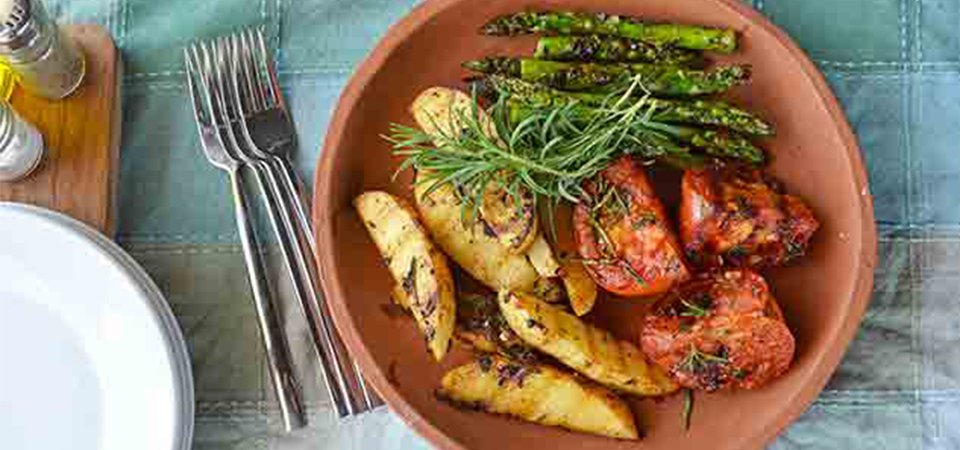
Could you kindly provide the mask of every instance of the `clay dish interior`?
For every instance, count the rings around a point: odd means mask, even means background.
[[[832,93],[814,66],[787,36],[761,16],[734,0],[648,0],[640,3],[611,0],[500,1],[434,0],[425,2],[395,26],[359,68],[343,93],[329,129],[315,184],[314,211],[323,285],[339,330],[369,379],[393,410],[431,442],[443,449],[611,449],[644,448],[649,450],[686,448],[759,449],[809,406],[836,367],[859,322],[871,294],[876,245],[873,213],[865,173],[856,141]],[[640,442],[627,442],[564,431],[481,413],[460,411],[435,399],[434,392],[444,371],[466,360],[468,353],[457,351],[440,364],[433,362],[413,321],[391,312],[390,299],[391,278],[350,203],[353,197],[367,189],[383,189],[410,199],[410,173],[390,181],[398,163],[382,137],[391,122],[414,123],[406,108],[419,91],[435,84],[462,88],[460,61],[493,54],[530,53],[534,40],[484,37],[474,32],[490,17],[529,8],[566,8],[626,14],[657,20],[732,27],[740,32],[741,50],[722,61],[748,62],[755,68],[752,82],[731,94],[736,102],[761,114],[777,127],[777,136],[761,143],[774,158],[769,170],[785,183],[788,191],[806,198],[822,222],[809,255],[796,266],[764,272],[798,341],[795,364],[784,377],[758,391],[698,395],[691,430],[681,430],[681,398],[630,400],[646,437]],[[635,342],[645,301],[612,299],[603,301],[588,319]],[[676,175],[657,176],[665,203],[676,203]]]

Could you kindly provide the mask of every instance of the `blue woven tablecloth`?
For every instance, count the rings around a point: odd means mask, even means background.
[[[196,449],[416,449],[430,447],[385,409],[341,424],[334,421],[318,388],[308,381],[312,427],[286,437],[277,436],[278,415],[269,389],[224,178],[201,158],[185,90],[180,49],[195,36],[212,36],[245,25],[263,25],[279,56],[280,82],[291,105],[301,141],[298,166],[303,178],[310,181],[324,129],[339,93],[351,71],[387,28],[413,6],[415,0],[46,0],[49,9],[64,22],[99,22],[110,28],[125,56],[123,140],[118,241],[147,268],[169,299],[189,342],[197,385]],[[860,139],[870,173],[880,234],[880,251],[874,298],[853,345],[825,391],[807,413],[778,439],[773,448],[882,449],[960,449],[960,258],[960,57],[960,2],[945,0],[755,0],[752,5],[787,30],[823,69]],[[307,334],[297,322],[290,325],[301,360],[309,361]]]

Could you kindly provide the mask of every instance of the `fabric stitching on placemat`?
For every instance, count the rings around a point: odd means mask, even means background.
[[[241,252],[241,248],[239,245],[235,246],[223,245],[211,246],[208,244],[196,244],[178,248],[150,248],[146,249],[133,247],[125,249],[131,253],[145,255],[205,255],[228,254],[237,254]],[[275,253],[275,251],[269,250],[261,250],[261,253]]]
[[[134,0],[122,0],[121,23],[121,27],[120,40],[121,46],[125,46],[128,29],[127,28],[127,22],[130,9],[130,3]]]
[[[898,27],[900,43],[900,57],[901,61],[905,62],[908,60],[907,45],[907,11],[906,0],[899,0],[899,19]]]
[[[915,158],[913,144],[913,131],[911,125],[919,114],[918,105],[918,81],[921,77],[913,75],[922,71],[922,67],[916,71],[910,70],[908,76],[904,76],[902,92],[902,127],[904,142],[906,197],[906,211],[905,220],[908,225],[913,225],[918,201],[915,183],[914,170]],[[914,406],[916,410],[914,417],[915,425],[923,436],[924,430],[921,397],[922,346],[920,341],[921,323],[919,299],[915,288],[922,279],[922,273],[917,273],[918,251],[917,246],[911,242],[906,248],[909,267],[907,274],[909,288],[906,293],[910,301],[911,327],[911,360],[913,367]],[[904,58],[909,64],[918,61],[917,55],[919,31],[918,20],[914,25],[913,42],[909,44],[905,38],[901,51],[910,57]],[[901,11],[905,16],[908,12],[907,0],[901,0],[903,6]],[[916,236],[916,231],[912,229],[907,233],[911,238]],[[902,26],[907,27],[906,16]],[[918,17],[914,14],[914,20]]]
[[[282,0],[276,0],[276,18],[275,41],[274,45],[275,51],[275,62],[278,66],[279,71],[279,65],[283,58],[282,40],[282,24],[284,8]]]
[[[162,233],[158,234],[120,234],[116,236],[117,240],[124,243],[152,242],[164,242],[168,240],[175,241],[206,240],[218,240],[222,239],[227,240],[239,238],[237,233],[224,233],[220,234],[206,233],[182,234],[169,234]]]
[[[916,50],[917,61],[922,63],[923,59],[922,34],[921,30],[922,12],[922,8],[923,0],[916,0],[915,5],[915,10],[914,19],[915,23],[914,32],[914,46]],[[922,66],[920,66],[920,67],[922,71]]]

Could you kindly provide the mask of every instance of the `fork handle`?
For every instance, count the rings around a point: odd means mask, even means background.
[[[302,193],[298,179],[291,164],[284,158],[275,156],[270,159],[278,169],[281,192],[277,193],[285,197],[285,204],[293,205],[293,215],[296,222],[297,233],[308,246],[309,256],[304,260],[307,270],[304,276],[310,278],[314,289],[313,293],[318,311],[311,308],[305,312],[312,326],[328,330],[336,330],[330,318],[330,312],[322,293],[316,288],[320,282],[315,278],[318,273],[315,257],[316,253],[316,246],[311,222],[306,214],[305,197]],[[385,403],[368,386],[356,362],[351,359],[345,346],[337,333],[327,331],[329,348],[333,358],[338,359],[343,367],[347,367],[354,377],[354,383],[349,385],[347,395],[357,403],[358,413],[373,409]]]
[[[273,160],[279,168],[280,175],[288,193],[292,197],[291,202],[294,206],[295,214],[301,230],[304,230],[305,239],[309,246],[312,254],[316,254],[316,246],[315,239],[313,235],[311,222],[307,214],[306,197],[302,192],[300,185],[297,181],[297,176],[292,165],[285,158],[279,157],[272,157]]]
[[[304,427],[307,423],[299,385],[293,372],[289,347],[280,323],[280,316],[270,294],[265,269],[250,219],[248,214],[249,206],[244,189],[244,172],[238,168],[229,171],[229,175],[235,209],[235,215],[250,284],[255,302],[259,326],[266,355],[268,369],[281,412],[281,417],[286,431]]]
[[[301,248],[293,215],[283,194],[281,184],[267,163],[257,160],[251,160],[245,165],[250,168],[258,187],[262,193],[262,198],[279,244],[284,260],[288,276],[299,304],[307,315],[311,334],[320,347],[327,350],[319,352],[321,374],[325,380],[328,393],[333,401],[336,413],[340,417],[353,416],[356,412],[354,404],[349,401],[348,380],[334,348],[331,334],[327,328],[317,329],[314,322],[309,320],[316,296],[316,286],[310,275],[308,259]]]

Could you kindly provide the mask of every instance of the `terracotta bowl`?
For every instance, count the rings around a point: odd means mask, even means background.
[[[436,0],[427,1],[393,27],[359,68],[342,95],[327,136],[315,184],[314,211],[323,283],[338,328],[369,380],[394,411],[433,444],[442,449],[647,449],[689,448],[742,449],[760,448],[807,408],[825,384],[855,332],[871,293],[876,244],[873,212],[865,174],[856,140],[827,84],[801,50],[781,30],[735,0],[648,0],[636,3],[616,0],[528,0],[506,1]],[[351,205],[352,198],[366,189],[384,189],[410,198],[409,173],[391,182],[397,163],[382,137],[391,122],[413,123],[406,109],[419,90],[434,85],[461,86],[461,61],[491,54],[531,52],[533,40],[479,36],[475,31],[491,17],[532,7],[582,9],[640,16],[651,19],[731,27],[741,32],[741,50],[727,60],[752,63],[754,70],[753,82],[731,94],[735,101],[763,115],[777,127],[778,136],[762,143],[774,158],[770,171],[784,182],[788,190],[807,199],[823,223],[808,256],[795,266],[766,272],[797,340],[796,361],[787,375],[761,390],[698,395],[690,431],[681,429],[681,398],[630,400],[646,437],[640,442],[627,442],[579,434],[481,413],[460,411],[436,400],[433,394],[444,371],[463,361],[467,354],[456,352],[439,365],[431,359],[412,320],[389,313],[391,278]],[[645,301],[608,298],[588,319],[612,330],[622,338],[635,340]],[[660,184],[664,201],[676,204],[676,177],[667,175]]]

